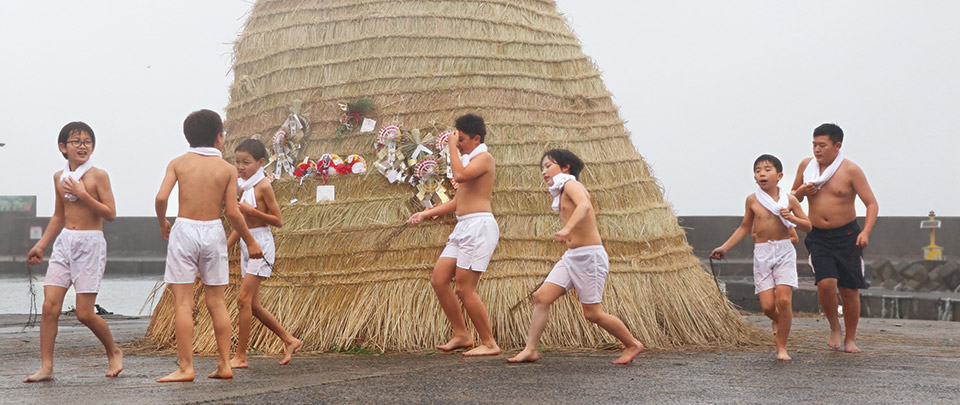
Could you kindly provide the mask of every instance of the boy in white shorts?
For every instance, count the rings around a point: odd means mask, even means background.
[[[554,198],[552,208],[559,213],[564,226],[555,235],[555,241],[566,243],[568,249],[563,255],[534,294],[534,308],[524,350],[506,361],[513,363],[534,362],[539,358],[538,348],[541,336],[547,324],[552,303],[572,288],[576,289],[586,320],[596,324],[619,339],[626,348],[613,364],[629,364],[644,348],[643,344],[632,335],[620,319],[604,311],[601,305],[602,296],[609,269],[609,259],[603,247],[590,197],[584,186],[578,181],[578,177],[585,164],[575,155],[566,149],[553,149],[544,153],[541,159],[541,174]]]
[[[230,361],[231,368],[248,368],[248,363],[246,355],[253,316],[258,319],[284,342],[285,348],[281,366],[290,362],[292,353],[301,346],[301,341],[286,331],[277,319],[260,304],[258,289],[261,282],[272,275],[272,267],[275,262],[275,247],[273,235],[268,226],[283,227],[282,216],[270,181],[266,181],[262,166],[266,160],[266,148],[258,139],[246,139],[235,148],[235,164],[239,174],[237,191],[241,193],[239,208],[254,238],[260,245],[264,256],[259,259],[250,258],[248,245],[241,240],[241,275],[243,279],[237,299],[238,311],[238,341],[235,355]],[[228,248],[233,246],[239,239],[239,233],[233,230],[227,240]]]
[[[491,210],[492,191],[496,173],[495,161],[484,143],[486,128],[482,117],[471,113],[457,118],[455,125],[457,136],[449,137],[448,144],[451,168],[455,181],[460,184],[452,201],[414,214],[407,222],[416,226],[425,218],[456,213],[458,222],[434,268],[431,283],[443,310],[452,325],[453,337],[445,344],[436,347],[444,351],[473,347],[475,342],[468,331],[457,298],[459,297],[481,340],[481,345],[465,352],[465,356],[495,355],[501,352],[495,339],[483,303],[475,291],[480,277],[486,270],[499,239],[499,229]],[[455,292],[449,287],[452,279],[455,283]]]
[[[174,296],[174,315],[179,363],[179,369],[157,382],[180,382],[194,380],[193,355],[193,285],[198,273],[203,283],[206,305],[212,320],[219,354],[217,370],[207,376],[211,378],[233,378],[229,362],[232,330],[224,299],[225,287],[229,280],[226,236],[221,221],[221,205],[230,224],[248,245],[250,258],[259,258],[263,256],[260,246],[248,229],[237,203],[237,169],[222,159],[221,149],[224,141],[222,121],[217,113],[209,110],[199,110],[190,114],[184,122],[184,134],[191,147],[187,153],[172,160],[168,166],[156,199],[156,211],[162,238],[169,240],[164,278]],[[177,219],[172,227],[166,218],[167,202],[175,184],[179,187],[179,209]]]
[[[758,157],[754,164],[754,177],[759,189],[747,197],[744,217],[741,224],[725,243],[711,252],[711,258],[721,259],[748,234],[752,233],[755,244],[754,253],[754,274],[755,290],[764,313],[771,319],[777,351],[777,360],[792,360],[785,349],[792,322],[792,292],[798,288],[796,264],[796,252],[793,246],[795,227],[808,233],[812,228],[796,197],[777,186],[779,181],[783,177],[782,164],[778,158],[766,154]]]
[[[76,317],[93,332],[104,346],[109,362],[107,377],[116,377],[122,370],[123,353],[115,344],[109,326],[94,310],[106,264],[106,243],[102,231],[102,219],[110,221],[116,218],[116,209],[108,174],[104,170],[94,167],[90,159],[95,146],[95,134],[87,124],[78,121],[69,123],[62,128],[58,138],[59,150],[67,160],[66,168],[54,174],[55,192],[55,210],[42,237],[27,254],[28,263],[35,265],[43,261],[43,252],[52,239],[56,236],[44,283],[44,296],[40,332],[42,366],[40,371],[26,378],[23,382],[34,382],[54,380],[53,353],[64,296],[72,284],[76,293]]]

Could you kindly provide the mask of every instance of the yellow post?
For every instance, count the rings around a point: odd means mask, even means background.
[[[930,260],[943,261],[943,256],[942,247],[935,245],[935,229],[940,227],[941,223],[939,220],[935,220],[935,213],[931,210],[929,213],[929,221],[921,221],[921,229],[930,229],[930,244],[923,248],[924,256],[924,260]]]

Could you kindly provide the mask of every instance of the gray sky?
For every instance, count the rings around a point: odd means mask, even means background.
[[[780,157],[786,167],[783,185],[789,187],[801,158],[811,155],[811,130],[822,122],[837,122],[845,131],[844,154],[863,167],[881,205],[881,215],[919,216],[934,208],[939,215],[960,215],[960,194],[953,178],[960,172],[954,137],[960,134],[960,24],[960,1],[809,1],[799,2],[743,1],[665,1],[559,0],[557,4],[581,39],[585,53],[595,59],[641,154],[645,157],[680,215],[742,215],[744,197],[755,189],[751,167],[754,157],[766,152]],[[0,195],[38,195],[38,216],[53,213],[52,174],[65,164],[56,147],[56,134],[67,121],[84,120],[94,128],[98,141],[93,162],[110,172],[120,216],[153,215],[153,200],[166,163],[187,148],[181,129],[183,117],[200,107],[223,111],[227,103],[232,45],[252,3],[244,0],[0,1],[0,96],[4,130],[0,140],[8,145],[0,150]]]

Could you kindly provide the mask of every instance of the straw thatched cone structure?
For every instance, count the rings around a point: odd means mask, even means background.
[[[430,0],[284,1],[257,1],[235,47],[234,82],[227,111],[228,157],[236,144],[255,133],[263,134],[267,144],[295,100],[303,100],[302,111],[312,125],[300,155],[360,153],[373,163],[375,133],[335,135],[341,111],[337,104],[371,96],[376,104],[379,126],[398,121],[406,128],[445,127],[461,114],[476,112],[488,122],[487,144],[499,167],[492,206],[501,228],[500,244],[479,287],[499,343],[505,348],[522,347],[532,308],[529,296],[566,249],[551,238],[561,226],[539,172],[539,158],[547,148],[570,148],[587,163],[581,179],[591,194],[611,265],[604,298],[605,309],[621,318],[638,338],[650,347],[733,346],[757,342],[757,335],[719,293],[710,276],[703,271],[658,184],[636,150],[598,71],[550,0],[487,0],[480,2]],[[274,275],[260,289],[261,302],[312,352],[351,347],[385,350],[426,350],[449,339],[449,327],[429,283],[431,272],[456,219],[427,220],[418,227],[403,228],[404,220],[421,208],[407,184],[389,184],[371,165],[370,175],[343,175],[329,179],[336,188],[336,201],[313,203],[318,177],[300,183],[288,176],[274,183],[285,221],[285,227],[275,230],[278,251]],[[542,341],[546,347],[600,347],[616,342],[613,337],[585,320],[572,293],[558,301]],[[148,334],[159,345],[174,345],[171,298],[167,291],[157,307]],[[195,345],[199,352],[215,352],[212,328],[199,291]],[[281,352],[283,343],[255,321],[250,346],[268,353]],[[235,287],[239,281],[235,250],[230,279]],[[235,318],[236,287],[226,294]]]

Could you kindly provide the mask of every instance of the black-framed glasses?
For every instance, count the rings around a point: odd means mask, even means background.
[[[66,143],[78,148],[82,146],[89,148],[93,146],[94,142],[93,141],[88,139],[89,140],[82,140],[84,141],[76,140],[71,140],[66,142]]]

